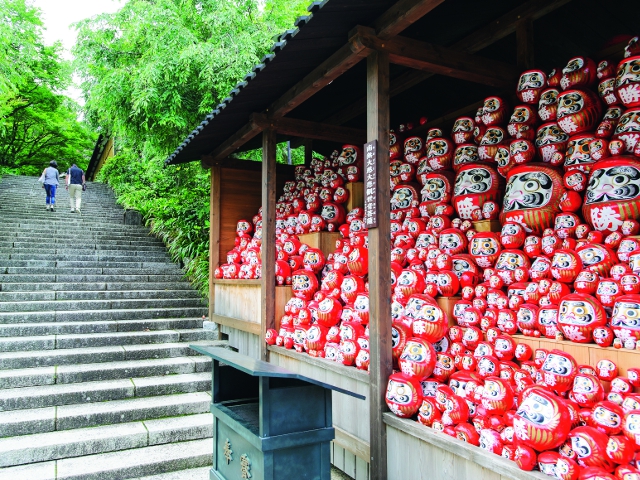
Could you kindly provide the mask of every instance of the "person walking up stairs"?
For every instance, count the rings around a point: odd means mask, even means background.
[[[153,478],[157,480],[207,478],[212,452],[212,436],[210,360],[190,350],[188,344],[218,344],[202,326],[207,304],[183,277],[183,271],[169,259],[164,245],[141,226],[123,225],[123,213],[107,185],[89,183],[82,217],[59,208],[54,212],[42,210],[42,189],[36,177],[6,176],[0,179],[0,384],[0,480]],[[59,201],[67,201],[67,192],[62,188]]]

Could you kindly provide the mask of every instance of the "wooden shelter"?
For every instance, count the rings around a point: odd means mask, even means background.
[[[260,206],[263,210],[262,280],[211,281],[210,319],[221,324],[232,345],[246,353],[335,386],[366,395],[366,402],[334,392],[334,463],[357,479],[478,478],[547,478],[539,474],[521,471],[510,462],[386,413],[385,388],[392,369],[390,308],[389,139],[390,126],[427,117],[431,120],[411,131],[420,136],[435,125],[448,132],[456,117],[474,114],[486,96],[498,94],[515,102],[515,88],[520,71],[535,67],[546,71],[563,67],[573,56],[586,55],[597,61],[607,57],[617,63],[630,36],[637,33],[640,2],[621,0],[610,6],[593,0],[456,0],[327,0],[311,4],[308,16],[297,19],[296,28],[285,32],[263,59],[165,161],[168,166],[197,160],[211,171],[211,270],[232,245],[235,221],[254,215]],[[264,338],[265,329],[276,327],[278,301],[284,294],[274,285],[275,259],[275,205],[278,184],[293,177],[292,167],[275,165],[275,143],[288,140],[313,150],[327,154],[344,144],[378,140],[376,201],[380,223],[369,231],[369,268],[371,369],[370,374],[279,348],[267,348]],[[262,164],[230,158],[231,154],[262,146]],[[629,352],[631,365],[639,364],[636,352]]]

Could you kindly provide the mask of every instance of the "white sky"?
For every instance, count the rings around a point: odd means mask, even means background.
[[[111,13],[120,9],[124,4],[125,0],[32,0],[33,5],[41,9],[43,22],[45,27],[44,36],[45,44],[51,45],[57,40],[61,40],[65,49],[64,58],[72,59],[70,51],[76,40],[76,31],[70,25],[74,23],[101,13]],[[80,90],[72,88],[65,93],[78,101],[80,100]]]

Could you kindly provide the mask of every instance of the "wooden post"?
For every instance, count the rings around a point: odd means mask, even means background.
[[[305,166],[308,167],[311,165],[311,161],[313,157],[313,140],[311,139],[305,138],[303,141],[304,148],[305,162]]]
[[[373,52],[367,59],[367,141],[378,140],[377,163],[377,184],[376,201],[378,221],[378,228],[369,228],[369,285],[370,307],[370,391],[369,395],[370,409],[370,480],[387,480],[387,445],[386,430],[381,414],[387,410],[385,395],[388,377],[392,372],[392,363],[390,293],[391,289],[390,254],[390,191],[388,178],[389,158],[389,132],[390,126],[389,103],[389,63],[388,54],[381,52]]]
[[[516,28],[517,52],[517,65],[519,69],[530,69],[534,68],[534,40],[533,21],[530,17],[524,19],[520,22],[518,24]]]
[[[261,330],[260,339],[261,359],[267,361],[268,355],[265,340],[266,329],[275,328],[275,241],[276,237],[275,228],[276,172],[276,132],[272,129],[263,130],[262,147],[262,239],[261,250],[262,272],[261,282],[262,290],[261,317]]]
[[[215,310],[215,289],[213,281],[214,277],[214,270],[219,266],[220,250],[220,193],[221,180],[220,182],[221,171],[220,167],[212,167],[210,170],[210,227],[209,238],[210,242],[209,255],[209,319],[213,318],[213,314]],[[221,332],[219,331],[218,335],[220,340]]]

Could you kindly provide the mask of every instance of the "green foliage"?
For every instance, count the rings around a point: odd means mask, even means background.
[[[0,4],[0,167],[7,172],[36,176],[52,159],[57,161],[62,169],[74,163],[87,165],[95,137],[83,123],[78,120],[79,108],[72,100],[58,93],[70,85],[71,79],[70,65],[60,58],[61,45],[45,46],[42,41],[42,26],[39,16],[39,11],[24,0],[2,0]]]
[[[75,66],[82,80],[86,117],[95,127],[104,128],[116,135],[118,152],[103,168],[99,179],[111,184],[124,207],[139,210],[154,233],[164,239],[173,258],[185,264],[187,274],[205,296],[208,292],[209,226],[209,172],[202,170],[197,163],[162,169],[163,161],[203,117],[213,109],[268,51],[276,35],[293,26],[296,17],[305,14],[309,0],[193,0],[130,0],[116,14],[103,14],[78,24],[78,42],[73,50],[76,57]]]

